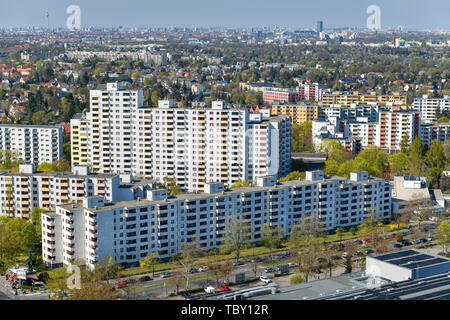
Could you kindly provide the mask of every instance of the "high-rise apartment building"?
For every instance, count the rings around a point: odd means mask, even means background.
[[[450,111],[450,100],[447,95],[442,98],[429,98],[428,95],[423,95],[422,98],[415,98],[413,102],[414,107],[416,111],[420,113],[420,119],[425,123],[429,123],[433,122],[437,120],[436,113],[439,109],[439,112]]]
[[[51,163],[62,158],[63,154],[62,146],[63,140],[62,125],[56,125],[39,126],[31,125],[9,124],[0,124],[0,150],[8,150],[12,152],[25,163],[31,163],[38,165],[44,162]]]
[[[77,115],[71,122],[72,144],[72,165],[91,165],[95,171],[106,173],[131,173],[136,176],[151,178],[162,183],[165,177],[173,178],[179,186],[188,191],[203,191],[205,183],[222,182],[229,186],[240,180],[253,181],[260,175],[276,175],[280,177],[290,173],[290,116],[271,116],[270,114],[252,113],[249,109],[229,107],[223,101],[214,101],[211,108],[176,108],[170,100],[160,100],[158,108],[142,107],[142,92],[121,90],[112,84],[108,84],[109,91],[94,90],[91,94],[91,112],[83,116]]]

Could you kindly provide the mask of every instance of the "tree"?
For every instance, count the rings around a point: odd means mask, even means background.
[[[450,223],[446,221],[444,221],[436,228],[435,233],[437,240],[438,244],[442,246],[442,250],[446,255],[448,251],[448,247],[450,243]]]
[[[417,158],[421,159],[423,156],[423,149],[422,142],[419,136],[415,136],[415,138],[411,146],[411,152],[410,156],[413,158]]]
[[[151,254],[147,254],[145,258],[144,259],[139,261],[140,267],[143,268],[151,268],[152,270],[152,275],[154,278],[155,266],[159,261],[158,253],[156,252],[152,252]]]
[[[97,264],[94,273],[94,275],[98,276],[99,279],[104,280],[108,280],[113,279],[117,277],[119,272],[122,268],[121,266],[115,263],[113,257],[111,256],[103,256]]]
[[[291,230],[291,234],[289,238],[288,245],[294,254],[298,265],[298,269],[305,277],[306,283],[308,280],[310,275],[318,265],[316,261],[320,256],[320,247],[324,244],[323,231],[323,227],[319,220],[317,213],[313,213],[311,216],[298,221]]]
[[[292,285],[299,284],[305,282],[305,280],[301,274],[295,274],[290,277],[290,284]]]
[[[403,135],[400,145],[401,153],[405,154],[408,153],[409,149],[409,138],[408,134],[404,134],[406,135]]]
[[[41,236],[36,229],[34,225],[30,222],[21,218],[10,218],[6,223],[6,229],[12,233],[23,239],[23,251],[26,252],[33,249],[40,244]]]
[[[306,121],[300,124],[296,124],[292,125],[291,135],[292,145],[292,152],[314,152],[314,148],[312,138],[312,121]]]
[[[248,245],[250,239],[249,228],[249,224],[242,215],[229,215],[226,219],[225,233],[224,236],[225,244],[229,249],[235,253],[236,257],[236,261],[239,260],[241,251]]]
[[[324,139],[321,144],[320,149],[321,152],[325,152],[329,154],[336,150],[343,150],[343,148],[341,144],[337,141],[332,139]]]
[[[23,251],[23,245],[24,241],[18,234],[13,232],[6,227],[6,223],[0,220],[0,273],[4,273],[8,267],[18,262],[18,258]]]
[[[338,227],[336,230],[336,234],[339,238],[339,244],[341,248],[342,246],[342,240],[344,232],[344,229],[342,227]]]
[[[286,176],[282,178],[280,178],[280,181],[286,181],[297,180],[301,178],[304,179],[305,177],[305,172],[293,171]]]
[[[196,237],[193,241],[189,242],[182,243],[180,249],[180,253],[172,257],[172,261],[176,262],[178,264],[182,267],[183,271],[184,278],[186,279],[186,286],[185,290],[188,290],[189,283],[190,271],[193,267],[198,258],[205,253],[200,249],[200,243],[198,238]]]
[[[409,163],[409,158],[405,153],[401,152],[400,153],[396,153],[388,155],[388,160],[391,173],[394,176],[401,176],[405,175],[408,171]]]
[[[448,162],[448,160],[445,155],[442,144],[436,139],[434,139],[429,149],[426,153],[426,161],[430,167],[431,178],[429,182],[431,185],[438,184],[442,173],[445,169]]]
[[[243,180],[240,180],[231,185],[231,188],[235,188],[249,186],[251,185],[251,183],[247,181]]]
[[[164,188],[168,190],[170,190],[169,191],[171,195],[175,195],[183,193],[183,192],[180,186],[176,184],[176,180],[173,178],[165,177],[163,178],[164,184]]]
[[[268,223],[264,223],[261,228],[261,232],[263,237],[263,242],[265,247],[269,248],[272,261],[273,261],[273,249],[279,248],[281,246],[283,235],[283,231],[281,227],[277,225],[278,226],[272,226]]]

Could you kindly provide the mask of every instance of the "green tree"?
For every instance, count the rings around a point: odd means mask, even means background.
[[[406,134],[404,135],[403,136],[400,145],[401,151],[404,155],[405,154],[409,152],[409,138],[408,134]]]
[[[309,277],[313,271],[317,268],[317,260],[321,255],[321,251],[320,249],[324,242],[323,231],[323,226],[320,222],[317,213],[313,213],[311,216],[298,221],[293,227],[288,241],[288,245],[296,258],[298,269],[304,276],[307,283],[309,278]]]
[[[280,247],[282,243],[282,239],[284,235],[281,227],[277,225],[278,226],[271,226],[270,223],[266,223],[262,225],[261,230],[264,246],[267,248],[269,248],[272,261],[273,261],[273,250]]]
[[[147,254],[147,255],[143,260],[139,261],[140,267],[143,268],[151,268],[152,270],[152,275],[154,278],[155,266],[159,261],[158,253],[156,252],[152,252],[151,254]]]
[[[247,181],[243,180],[240,180],[231,185],[231,188],[235,188],[249,186],[251,185],[251,183]]]
[[[411,146],[411,152],[410,156],[413,158],[416,158],[421,159],[423,156],[423,147],[422,142],[419,136],[415,136],[415,138]]]
[[[431,185],[438,184],[442,173],[446,168],[448,160],[445,155],[442,144],[436,139],[434,139],[429,149],[426,154],[426,161],[430,167],[430,175],[431,177],[429,182]]]
[[[286,176],[287,177],[280,178],[280,181],[286,181],[297,180],[301,178],[304,179],[305,177],[305,172],[293,171]]]
[[[401,152],[400,153],[396,153],[388,155],[388,160],[390,168],[391,174],[394,176],[401,176],[407,174],[409,165],[409,158],[406,153]]]
[[[442,249],[445,254],[447,254],[449,245],[450,243],[450,223],[446,221],[442,221],[435,231],[435,233],[437,240],[438,244],[442,246]]]

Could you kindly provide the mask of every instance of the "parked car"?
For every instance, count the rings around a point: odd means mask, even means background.
[[[395,248],[399,248],[403,247],[403,245],[399,243],[396,243],[392,246]]]
[[[207,266],[203,266],[199,268],[198,271],[201,272],[205,272],[209,269],[208,268]]]
[[[118,285],[117,283],[115,287],[119,289],[120,288],[128,287],[127,286],[127,282],[125,281],[121,282],[118,283]]]
[[[391,238],[395,238],[397,234],[398,233],[392,233],[391,236]]]
[[[423,243],[427,242],[427,239],[426,238],[422,238],[418,240],[418,243]]]
[[[289,264],[288,262],[288,267],[291,268],[297,266],[297,263],[294,263],[290,262]]]
[[[288,251],[286,251],[280,254],[285,257],[289,257],[290,256],[290,252]]]
[[[161,274],[161,278],[168,278],[170,276],[170,272],[165,272]]]
[[[192,267],[193,268],[191,268],[187,271],[190,273],[196,273],[197,271],[197,269]]]
[[[236,266],[243,265],[242,261],[241,260],[237,260],[233,262],[233,265]]]
[[[230,286],[224,285],[223,285],[219,287],[219,290],[224,291],[230,291],[232,290],[228,287]]]
[[[321,274],[324,272],[319,269],[321,268],[319,268],[316,269],[316,274]]]
[[[144,276],[140,278],[139,277],[139,281],[143,282],[152,280],[153,279],[149,276]]]
[[[204,291],[209,294],[213,294],[216,293],[215,288],[211,286],[209,286],[205,288]]]
[[[366,250],[366,254],[369,254],[374,253],[374,250],[369,248],[369,249]]]
[[[264,267],[264,272],[269,273],[274,271],[274,268],[272,267],[266,267],[265,269]]]
[[[254,258],[249,261],[253,263],[257,262],[260,262],[261,260],[261,258],[257,257]]]
[[[273,270],[277,272],[280,271],[280,267],[279,266],[275,266]]]
[[[272,280],[265,276],[260,276],[260,278],[259,278],[262,282],[267,283],[271,283],[272,281]]]
[[[432,241],[435,239],[431,236],[427,238],[427,241]]]
[[[412,244],[410,241],[406,240],[405,239],[402,243],[403,246],[408,246]]]
[[[186,291],[182,291],[180,294],[181,296],[188,300],[190,299],[191,295],[190,293]]]

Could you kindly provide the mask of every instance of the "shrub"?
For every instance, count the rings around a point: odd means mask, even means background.
[[[304,282],[305,281],[302,275],[300,274],[296,274],[292,276],[291,276],[290,280],[290,284],[292,285],[295,284],[299,284]]]
[[[397,233],[395,237],[396,241],[398,242],[402,242],[403,240],[403,234],[401,233]]]
[[[349,229],[349,230],[353,236],[355,236],[357,232],[355,228],[353,227]]]

